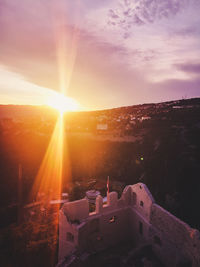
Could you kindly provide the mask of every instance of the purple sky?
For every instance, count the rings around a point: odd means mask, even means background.
[[[63,86],[66,94],[78,101],[83,109],[96,109],[152,102],[157,102],[175,99],[195,97],[200,96],[200,18],[199,14],[200,0],[88,0],[63,0],[59,1],[53,0],[22,0],[18,1],[8,0],[0,0],[0,97],[1,103],[26,104],[44,104],[47,96],[53,90],[60,91]]]

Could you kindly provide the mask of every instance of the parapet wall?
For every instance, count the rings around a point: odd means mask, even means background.
[[[82,251],[87,251],[92,253],[106,248],[112,246],[129,239],[130,238],[129,233],[129,220],[127,210],[128,209],[122,208],[118,209],[108,211],[110,212],[105,212],[100,215],[95,213],[89,217],[87,221],[85,221],[83,225],[78,229],[79,235],[79,245],[80,243],[79,251],[84,252]]]

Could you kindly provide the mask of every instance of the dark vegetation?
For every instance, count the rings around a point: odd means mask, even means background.
[[[156,201],[169,211],[195,228],[200,229],[199,205],[200,201],[200,183],[199,179],[200,163],[200,99],[185,100],[156,104],[141,105],[101,111],[70,114],[66,117],[65,127],[67,135],[65,144],[71,164],[71,180],[64,174],[63,181],[63,192],[69,192],[71,200],[85,196],[85,190],[89,189],[88,182],[93,179],[101,193],[106,194],[106,179],[109,174],[111,188],[115,189],[117,182],[123,187],[128,184],[140,182],[147,184]],[[0,213],[1,218],[0,223],[1,229],[0,260],[4,260],[2,266],[51,266],[50,259],[51,252],[55,249],[57,231],[51,229],[53,223],[50,215],[41,220],[24,222],[17,226],[18,182],[18,167],[20,162],[23,168],[22,189],[22,199],[23,205],[30,203],[29,195],[36,175],[49,143],[55,124],[55,114],[46,118],[47,111],[42,112],[43,108],[35,115],[22,113],[23,107],[13,107],[15,112],[10,112],[10,106],[0,108],[0,114],[2,109],[0,129]],[[95,128],[98,123],[108,124],[108,130],[100,132]],[[127,142],[129,136],[136,136],[135,142]],[[109,141],[113,137],[119,136],[121,141]],[[30,237],[29,233],[37,233],[34,237]],[[8,257],[13,253],[13,258]],[[101,140],[95,138],[101,136]],[[109,135],[109,140],[105,137]]]

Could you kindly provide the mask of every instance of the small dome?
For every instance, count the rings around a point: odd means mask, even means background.
[[[100,195],[100,192],[96,190],[90,190],[86,192],[86,196],[89,202],[91,203],[95,203],[97,196]]]

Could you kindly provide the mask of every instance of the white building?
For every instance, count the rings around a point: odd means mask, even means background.
[[[100,124],[101,123],[97,124],[96,129],[101,131],[105,131],[108,130],[108,124],[104,124],[102,123]]]
[[[181,266],[185,266],[200,267],[200,232],[183,222],[155,203],[154,199],[145,184],[140,183],[128,186],[124,190],[119,200],[116,192],[112,192],[108,194],[107,204],[103,205],[103,199],[100,194],[96,200],[96,211],[89,214],[89,204],[86,198],[77,201],[65,203],[60,211],[59,228],[59,262],[58,266],[71,266],[66,261],[67,257],[73,260],[77,252],[81,255],[90,255],[95,252],[105,249],[122,242],[131,240],[136,248],[143,244],[147,244],[151,245],[153,251],[156,255],[165,265],[170,267]],[[181,265],[181,263],[186,264],[188,265]]]

